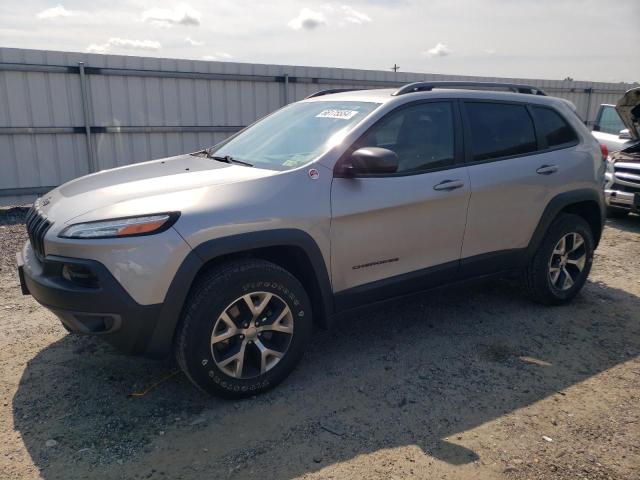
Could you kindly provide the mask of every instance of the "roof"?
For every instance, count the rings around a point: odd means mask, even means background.
[[[396,88],[385,89],[354,90],[328,94],[305,99],[304,102],[331,101],[351,101],[385,103],[393,102],[399,104],[418,99],[453,98],[483,99],[534,103],[546,105],[572,104],[563,99],[555,97],[503,91],[470,89],[436,88],[432,90],[412,92],[396,96],[391,95],[399,89]]]

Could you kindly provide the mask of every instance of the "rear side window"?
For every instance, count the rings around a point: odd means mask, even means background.
[[[533,122],[525,106],[510,104],[482,102],[464,102],[471,134],[473,157],[474,162],[509,156],[517,155],[535,151],[537,146]]]
[[[558,113],[551,109],[542,107],[532,107],[532,110],[536,125],[543,142],[542,148],[550,148],[575,143],[577,140],[576,134],[566,121]]]

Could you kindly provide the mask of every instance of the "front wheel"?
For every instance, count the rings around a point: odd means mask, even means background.
[[[185,374],[196,386],[209,393],[229,398],[241,398],[257,394],[272,388],[286,378],[300,360],[312,332],[312,317],[309,299],[301,283],[288,272],[275,264],[260,260],[243,260],[229,263],[216,268],[205,274],[195,286],[188,300],[176,339],[176,357]]]
[[[561,214],[550,226],[541,244],[524,272],[524,282],[530,296],[538,302],[549,305],[559,305],[567,303],[573,299],[581,289],[586,281],[592,265],[594,250],[593,234],[589,225],[582,217],[571,214]]]

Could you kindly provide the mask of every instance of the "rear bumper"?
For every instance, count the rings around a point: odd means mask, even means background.
[[[52,311],[69,330],[76,333],[100,336],[123,352],[133,354],[154,352],[154,356],[160,356],[168,352],[158,352],[151,343],[152,337],[158,323],[162,309],[162,304],[150,305],[141,305],[134,301],[104,265],[96,261],[48,255],[42,261],[38,260],[28,242],[22,251],[17,254],[18,271],[23,293],[30,294],[41,304]],[[62,272],[64,265],[83,267],[91,271],[97,280],[97,287],[92,288],[79,285],[63,277]]]

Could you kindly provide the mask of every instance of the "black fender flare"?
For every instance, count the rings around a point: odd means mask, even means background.
[[[600,234],[603,228],[606,217],[605,205],[602,192],[594,189],[585,188],[564,192],[557,195],[550,200],[546,207],[526,249],[526,260],[529,261],[534,255],[542,241],[550,225],[560,212],[571,205],[583,202],[593,202],[599,206],[599,212],[601,228],[599,232],[594,232],[596,247],[600,238]]]
[[[312,267],[320,294],[323,310],[322,314],[326,322],[334,310],[333,294],[329,276],[323,256],[315,240],[307,233],[298,229],[273,229],[227,236],[203,242],[193,249],[185,258],[178,269],[167,291],[157,323],[147,347],[147,354],[153,357],[160,357],[169,353],[172,347],[173,336],[185,302],[195,278],[207,262],[223,256],[268,247],[296,247],[301,249],[307,256]]]

